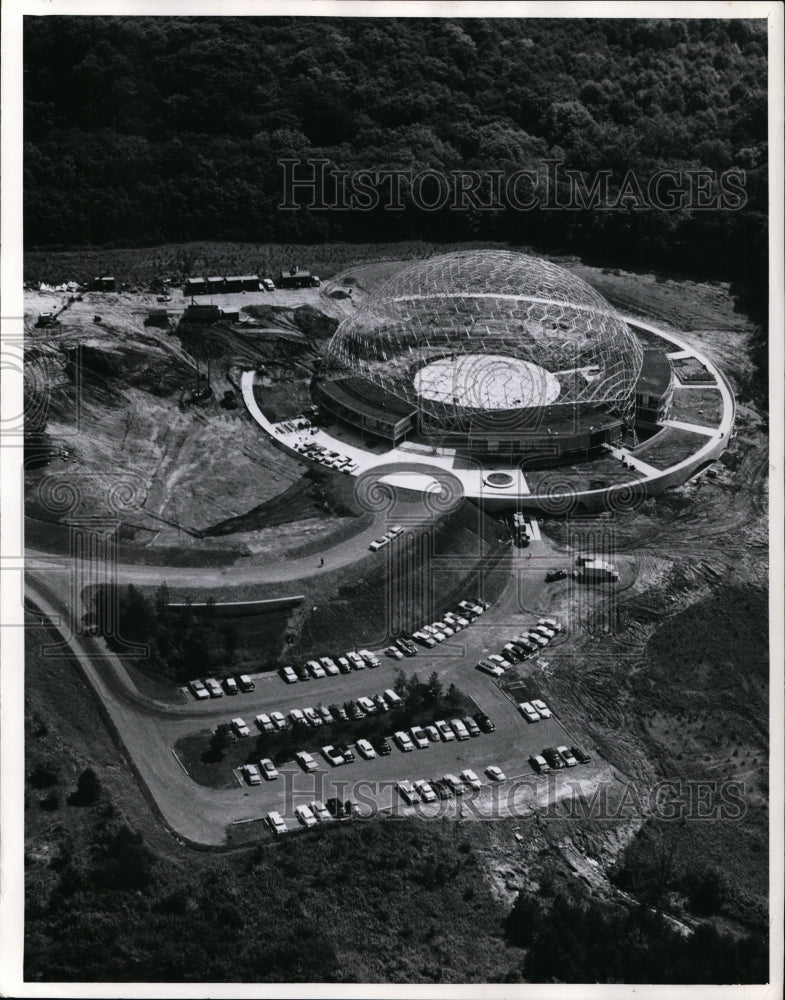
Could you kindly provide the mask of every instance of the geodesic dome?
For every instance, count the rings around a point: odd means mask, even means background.
[[[618,415],[629,427],[632,423],[635,384],[641,369],[644,349],[604,298],[578,277],[545,260],[507,251],[480,250],[442,255],[407,266],[374,291],[337,330],[328,347],[328,360],[341,371],[349,371],[412,405],[434,421],[459,427],[475,415],[519,411],[535,408],[589,407]]]

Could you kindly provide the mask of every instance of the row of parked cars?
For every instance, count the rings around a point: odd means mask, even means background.
[[[575,746],[569,749],[565,746],[544,748],[542,754],[529,757],[530,766],[538,773],[546,773],[551,770],[562,769],[566,767],[573,767],[580,763],[590,763],[591,756]]]
[[[502,647],[501,653],[492,654],[482,659],[477,665],[477,669],[494,677],[500,677],[513,665],[540,651],[562,630],[561,624],[553,619],[549,618],[541,618],[529,631],[516,635]]]
[[[449,721],[441,720],[425,726],[414,726],[407,730],[396,731],[391,737],[380,736],[370,739],[360,739],[353,745],[361,757],[366,760],[391,754],[393,746],[404,753],[427,748],[433,743],[467,740],[483,732],[488,733],[495,731],[495,725],[485,713],[477,712],[473,717],[457,718]],[[321,748],[322,757],[333,767],[354,762],[356,758],[353,748],[346,744],[330,744]],[[298,751],[295,755],[296,761],[307,774],[318,769],[318,765],[313,755],[306,751]]]
[[[369,546],[370,550],[377,551],[388,545],[404,531],[403,526],[399,525],[393,525],[382,537],[371,542]]]
[[[347,651],[344,655],[333,658],[327,656],[307,661],[304,665],[284,666],[279,669],[280,676],[288,683],[306,682],[311,679],[318,679],[343,673],[349,673],[353,670],[360,670],[366,667],[375,668],[380,666],[381,662],[376,654],[366,649],[356,651]]]
[[[489,608],[488,602],[480,600],[471,601],[463,600],[457,605],[457,611],[448,611],[439,620],[423,626],[411,634],[411,639],[427,648],[432,648],[461,630],[467,627]]]
[[[295,809],[295,815],[300,824],[306,828],[311,828],[320,823],[324,823],[334,819],[346,819],[352,815],[352,803],[334,797],[327,800],[326,804],[316,799],[308,805],[302,804]],[[286,822],[278,811],[272,811],[267,814],[267,823],[272,832],[277,836],[286,833],[288,829]]]
[[[349,473],[357,470],[358,462],[346,456],[331,450],[313,441],[297,441],[293,447],[305,457],[319,462],[328,468]]]
[[[369,650],[364,649],[359,651],[348,651],[342,656],[326,657],[310,660],[299,666],[285,666],[281,668],[280,674],[287,683],[295,683],[299,680],[304,682],[312,679],[318,679],[343,673],[349,673],[353,670],[359,670],[368,667],[374,668],[381,665],[379,658]]]
[[[413,805],[419,802],[429,803],[439,799],[444,800],[463,795],[467,788],[477,792],[484,785],[474,770],[467,768],[462,771],[459,777],[449,773],[438,779],[409,781],[409,779],[398,783],[397,788],[400,796],[408,804]],[[506,776],[500,767],[491,765],[485,768],[485,774],[491,782],[498,783],[506,780]]]
[[[534,723],[546,718],[552,717],[552,711],[542,699],[534,699],[530,702],[521,702],[518,706],[520,710],[527,722]]]
[[[226,677],[221,683],[215,678],[208,678],[203,681],[199,679],[192,680],[188,684],[188,688],[197,700],[222,697],[224,693],[231,696],[243,692],[249,692],[255,690],[255,685],[249,675],[242,674],[236,677]]]

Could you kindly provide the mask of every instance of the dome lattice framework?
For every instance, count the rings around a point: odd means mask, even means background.
[[[635,385],[643,361],[642,345],[603,297],[581,279],[546,260],[507,251],[481,250],[448,254],[411,264],[379,287],[337,330],[328,346],[328,364],[339,371],[349,371],[418,408],[422,420],[434,430],[464,429],[485,412],[524,414],[538,408],[603,411],[618,415],[628,428],[633,426]]]

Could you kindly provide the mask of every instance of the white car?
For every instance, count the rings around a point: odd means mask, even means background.
[[[317,766],[316,762],[309,752],[304,751],[300,751],[295,754],[295,759],[305,772],[308,773],[316,770]]]
[[[399,782],[397,786],[399,794],[409,804],[414,804],[417,802],[419,797],[417,792],[411,782],[407,780]]]
[[[439,622],[434,623],[434,627],[441,633],[447,637],[454,635],[454,630],[447,624],[443,622],[439,621]]]
[[[207,678],[204,683],[208,691],[211,698],[223,697],[223,690],[216,678]]]
[[[397,537],[404,530],[402,525],[393,525],[387,533],[391,537]]]
[[[329,657],[322,657],[319,661],[325,673],[332,676],[339,674],[339,666]]]
[[[239,717],[232,719],[231,723],[233,728],[239,737],[247,737],[251,735],[250,730],[243,719]]]
[[[301,805],[295,808],[295,813],[298,819],[306,828],[310,828],[316,825],[316,819],[313,813],[309,807],[305,805]]]
[[[362,649],[358,651],[360,656],[368,666],[374,668],[380,666],[380,662],[377,656],[367,649]]]
[[[491,654],[488,656],[488,660],[500,667],[503,670],[508,670],[511,666],[510,662],[500,655],[498,654]]]
[[[287,726],[286,720],[283,714],[278,711],[270,712],[270,718],[272,723],[276,730],[281,731],[286,730]]]
[[[536,632],[530,631],[525,636],[526,640],[533,642],[540,647],[544,647],[548,645],[548,639],[542,635]]]
[[[499,665],[485,661],[481,661],[475,668],[493,677],[499,677],[504,675],[505,671]]]
[[[190,681],[188,685],[192,693],[197,700],[202,700],[209,699],[210,695],[203,682],[197,679],[197,680]]]
[[[289,711],[289,717],[293,726],[307,727],[308,723],[304,715],[302,710],[296,708]]]
[[[346,761],[342,753],[336,749],[333,745],[327,745],[322,748],[322,754],[327,762],[334,767],[343,765]]]
[[[450,720],[450,725],[458,741],[469,740],[469,733],[465,725],[462,720],[457,718]]]
[[[429,748],[429,741],[424,729],[420,726],[414,726],[409,730],[412,740],[418,749]]]
[[[578,762],[570,750],[565,746],[559,746],[555,748],[564,761],[567,767],[572,767],[576,766]]]
[[[531,702],[533,707],[539,714],[543,718],[549,718],[552,716],[552,712],[548,707],[545,702],[540,699],[536,699]]]
[[[395,646],[389,646],[384,651],[387,656],[393,659],[398,660],[402,659],[404,654],[403,655],[402,651]]]
[[[378,711],[377,707],[369,697],[365,696],[361,696],[356,699],[356,702],[366,715],[374,714]]]
[[[435,725],[426,725],[425,728],[425,732],[430,742],[439,742],[440,740],[439,731]]]
[[[331,820],[331,817],[329,812],[321,801],[317,800],[312,802],[310,807],[314,815],[319,822],[327,822]]]
[[[532,723],[540,721],[541,716],[534,708],[532,704],[528,702],[519,703],[519,708],[526,719],[526,721]]]
[[[489,779],[496,782],[501,782],[506,780],[506,775],[499,766],[491,765],[485,768],[485,773]]]
[[[473,789],[478,790],[481,788],[482,784],[480,780],[474,771],[470,769],[466,769],[461,772],[461,779]]]
[[[273,811],[268,813],[267,817],[267,821],[273,833],[277,836],[285,833],[287,829],[286,824],[278,811]]]
[[[419,643],[429,648],[431,648],[436,645],[436,641],[433,636],[421,630],[413,633],[413,638]]]
[[[264,732],[275,732],[275,727],[271,719],[267,714],[263,713],[256,716],[255,721],[256,724],[259,729]]]
[[[464,791],[464,783],[454,775],[450,774],[445,774],[443,779],[456,795],[462,795]]]
[[[324,668],[316,661],[311,660],[306,665],[308,670],[312,677],[316,679],[322,678],[326,676]]]
[[[538,625],[543,625],[556,632],[562,631],[562,625],[558,622],[551,618],[542,618],[538,620]]]
[[[447,742],[455,740],[455,734],[444,720],[438,720],[433,724],[438,731],[442,741]]]
[[[303,708],[303,714],[308,723],[311,727],[316,728],[323,726],[323,720],[312,707]]]
[[[248,764],[240,767],[240,771],[244,776],[249,785],[257,785],[261,784],[261,779],[258,768],[252,764]]]
[[[282,669],[282,675],[284,680],[288,683],[294,683],[298,682],[298,678],[295,672],[292,667],[288,666],[284,666]]]
[[[360,654],[355,651],[347,651],[346,656],[354,669],[365,669],[365,662]]]
[[[366,739],[358,739],[356,743],[356,747],[361,756],[367,760],[370,760],[376,758],[377,754],[370,742]]]
[[[279,773],[273,762],[270,758],[262,758],[260,761],[260,770],[266,780],[274,780],[278,778]]]
[[[275,286],[273,282],[270,278],[262,278],[261,282],[263,286],[266,291],[275,291]]]
[[[547,627],[543,625],[537,625],[531,630],[538,633],[550,640],[555,636],[555,632]]]
[[[437,797],[436,793],[430,785],[422,779],[414,782],[414,788],[420,797],[422,801],[426,803],[435,801]]]
[[[369,547],[371,551],[377,551],[383,547],[389,544],[390,540],[386,535],[382,539],[376,540],[370,543]]]
[[[397,731],[393,737],[394,741],[402,752],[413,752],[414,746],[411,739],[407,733],[403,731]]]
[[[317,711],[325,725],[328,725],[334,722],[335,720],[329,708],[325,706],[321,705],[317,707]]]

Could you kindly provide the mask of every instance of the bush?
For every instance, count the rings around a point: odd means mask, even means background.
[[[69,803],[76,806],[87,807],[94,805],[100,800],[102,793],[102,787],[99,778],[91,768],[86,768],[80,775],[77,784],[77,789],[69,798]]]

